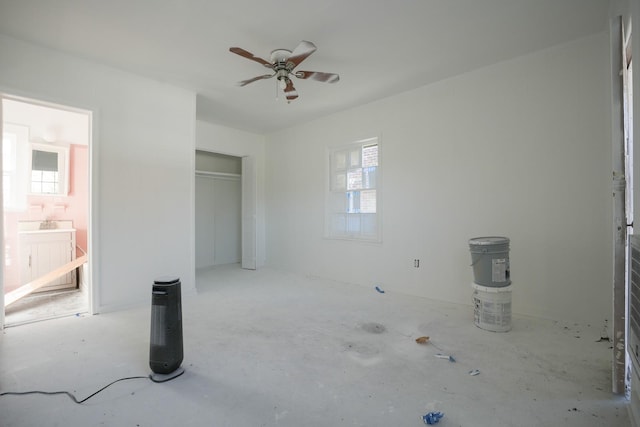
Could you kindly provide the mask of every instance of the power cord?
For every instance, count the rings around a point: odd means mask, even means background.
[[[77,404],[81,404],[93,397],[112,385],[118,382],[123,381],[137,379],[148,379],[155,383],[163,383],[174,379],[184,374],[184,369],[180,368],[180,371],[175,375],[165,378],[160,379],[156,378],[151,374],[147,376],[137,376],[120,378],[108,384],[82,400],[78,400],[75,395],[67,391],[55,391],[51,392],[47,391],[38,391],[40,390],[21,392],[4,392],[0,393],[0,396],[40,394],[47,395],[58,395],[62,394],[66,395]]]

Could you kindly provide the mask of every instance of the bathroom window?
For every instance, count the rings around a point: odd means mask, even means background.
[[[3,123],[2,153],[3,157],[3,205],[5,210],[12,211],[22,211],[26,210],[27,202],[26,198],[28,181],[27,177],[26,168],[28,152],[29,128],[24,126],[7,123]]]
[[[68,175],[69,153],[68,147],[34,143],[31,148],[30,165],[30,191],[33,194],[46,195],[68,195]]]

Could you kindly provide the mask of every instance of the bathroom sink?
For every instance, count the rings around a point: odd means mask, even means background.
[[[73,231],[73,220],[45,220],[41,221],[18,221],[18,233],[41,233],[52,232]]]

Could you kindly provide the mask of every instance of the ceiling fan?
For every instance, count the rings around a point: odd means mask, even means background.
[[[239,47],[231,47],[229,51],[259,63],[264,66],[273,70],[273,74],[266,74],[238,82],[241,87],[256,81],[276,77],[279,87],[284,91],[286,98],[289,102],[299,97],[290,77],[291,76],[301,79],[310,79],[322,82],[335,83],[339,80],[339,74],[311,71],[293,71],[297,66],[318,48],[311,42],[304,40],[292,51],[285,49],[276,49],[271,52],[270,61],[255,56],[251,53]]]

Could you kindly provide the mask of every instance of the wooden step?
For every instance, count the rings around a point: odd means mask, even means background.
[[[5,294],[4,299],[4,306],[6,307],[20,299],[30,294],[40,288],[46,285],[52,281],[70,272],[87,262],[87,257],[85,254],[66,264],[12,291]]]

